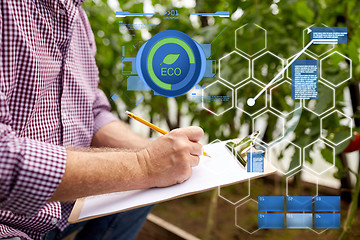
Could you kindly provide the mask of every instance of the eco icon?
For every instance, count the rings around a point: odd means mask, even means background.
[[[136,57],[136,69],[141,80],[152,90],[157,94],[167,97],[174,97],[182,95],[186,93],[194,87],[204,76],[206,68],[206,57],[204,51],[200,45],[186,34],[176,30],[166,30],[156,34],[140,47]],[[176,66],[170,66],[176,63]]]

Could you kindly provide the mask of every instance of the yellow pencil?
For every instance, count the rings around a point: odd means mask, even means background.
[[[140,122],[154,130],[164,135],[168,133],[168,132],[153,124],[138,116],[137,116],[134,114],[128,111],[126,111],[126,114],[131,118]],[[203,155],[205,156],[212,157],[209,155],[205,152],[203,152]]]

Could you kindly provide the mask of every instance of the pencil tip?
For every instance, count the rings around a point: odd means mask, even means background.
[[[128,111],[124,112],[128,115],[130,112]]]

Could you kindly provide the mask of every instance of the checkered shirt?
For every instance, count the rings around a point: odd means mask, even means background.
[[[7,238],[18,236],[24,239],[40,239],[43,234],[56,227],[62,230],[68,225],[67,219],[74,204],[48,201],[58,186],[65,170],[66,158],[65,146],[89,147],[94,133],[105,124],[117,120],[109,111],[110,107],[105,95],[98,88],[98,71],[94,57],[96,51],[94,38],[87,18],[80,6],[82,0],[0,0],[0,7],[0,238]]]

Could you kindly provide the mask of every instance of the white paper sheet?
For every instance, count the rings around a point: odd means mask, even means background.
[[[193,168],[193,172],[191,177],[183,183],[164,188],[155,188],[144,190],[129,191],[88,197],[86,198],[78,219],[87,218],[121,211],[133,208],[138,206],[142,206],[167,200],[180,196],[202,191],[216,187],[242,181],[263,175],[265,173],[247,173],[246,169],[241,165],[225,146],[225,141],[213,144],[204,146],[204,150],[212,157],[210,158],[203,156],[201,157],[199,165]]]

